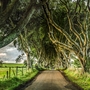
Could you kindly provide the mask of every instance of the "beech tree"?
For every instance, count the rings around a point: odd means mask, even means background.
[[[90,2],[89,0],[85,1],[87,0],[55,0],[57,1],[51,0],[0,0],[0,44],[0,48],[8,44],[18,37],[19,37],[21,44],[22,47],[25,52],[30,55],[30,46],[33,48],[40,60],[38,61],[42,62],[45,61],[45,63],[50,62],[50,63],[53,62],[49,60],[54,60],[57,56],[57,62],[60,62],[65,68],[68,66],[70,57],[70,54],[73,53],[77,56],[80,62],[83,72],[84,73],[87,69],[86,67],[88,58],[87,57],[90,46],[90,24],[89,26],[90,20]],[[40,31],[40,30],[44,31],[43,33],[41,32]],[[41,12],[40,13],[40,14],[37,13]],[[38,17],[39,19],[39,20],[37,19]],[[40,18],[42,17],[43,19]],[[40,59],[43,58],[42,60]],[[40,47],[39,45],[40,43]]]
[[[23,28],[27,25],[35,11],[36,10],[41,6],[37,4],[37,1],[29,0],[31,1],[25,0],[27,1],[19,0],[11,0],[11,1],[9,0],[9,2],[7,4],[2,0],[0,1],[1,5],[0,20],[1,21],[0,24],[0,48],[8,44],[14,40],[24,29]],[[5,4],[6,4],[5,7],[2,6]],[[6,0],[4,0],[6,1],[8,0]]]
[[[58,5],[57,3],[57,7],[58,6],[62,5],[66,11],[67,18],[67,22],[69,26],[69,28],[67,27],[69,31],[69,32],[64,28],[63,28],[54,21],[53,14],[51,12],[50,2],[53,2],[53,0],[50,1],[46,0],[47,1],[42,1],[43,5],[43,9],[45,13],[45,17],[46,17],[49,28],[50,31],[49,36],[52,42],[57,45],[61,48],[63,48],[70,51],[70,52],[74,52],[79,59],[83,72],[82,70],[83,74],[86,70],[87,55],[88,43],[88,39],[89,23],[89,0],[87,2],[81,1],[78,0],[74,2],[73,1],[65,0],[56,1],[60,4]],[[55,34],[50,32],[54,32],[52,30],[52,28],[55,28],[55,30],[59,31],[65,38],[68,43],[69,44],[61,42],[53,35]]]

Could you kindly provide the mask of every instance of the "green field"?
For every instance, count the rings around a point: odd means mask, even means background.
[[[4,63],[3,62],[2,67],[21,67],[26,66],[24,64],[20,64],[14,63]]]
[[[9,77],[12,77],[19,76],[17,77],[21,76],[26,73],[27,69],[26,71],[26,68],[24,64],[19,64],[7,63],[3,63],[1,67],[0,68],[0,79],[4,80],[5,79]]]

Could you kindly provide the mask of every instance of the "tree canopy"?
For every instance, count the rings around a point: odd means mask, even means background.
[[[17,38],[18,42],[18,48],[21,49],[29,55],[26,56],[30,56],[32,51],[34,57],[38,58],[40,63],[41,62],[44,61],[45,65],[47,64],[47,65],[51,63],[53,59],[53,63],[57,62],[56,61],[62,64],[64,66],[63,67],[67,68],[69,63],[70,57],[70,55],[75,54],[73,55],[77,56],[83,70],[83,72],[87,70],[87,66],[89,49],[90,49],[90,23],[90,2],[89,0],[85,1],[87,0],[52,0],[0,0],[0,44],[0,48],[8,44]]]

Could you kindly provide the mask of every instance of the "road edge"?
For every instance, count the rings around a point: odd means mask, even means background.
[[[81,87],[76,83],[70,80],[66,74],[65,75],[64,71],[59,71],[69,83],[70,83],[74,86],[78,88],[78,90],[85,90]]]
[[[19,85],[18,87],[14,88],[14,90],[23,90],[27,87],[33,83],[33,81],[35,81],[38,75],[39,75],[44,71],[39,71],[34,77],[24,83]]]

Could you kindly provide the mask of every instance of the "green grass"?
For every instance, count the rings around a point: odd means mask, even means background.
[[[4,75],[6,75],[6,73],[8,70],[8,68],[0,68],[0,78],[4,78]]]
[[[76,83],[80,86],[85,90],[90,90],[90,74],[88,73],[86,73],[82,75],[81,76],[80,71],[74,70],[66,70],[64,71],[66,75],[67,77],[68,75],[68,78],[72,81]]]
[[[29,72],[24,75],[25,76],[19,77],[15,77],[4,81],[0,81],[0,90],[14,90],[14,88],[19,86],[19,85],[24,83],[34,77],[38,72],[38,70],[33,70],[35,71],[30,72],[32,71],[27,71]]]

